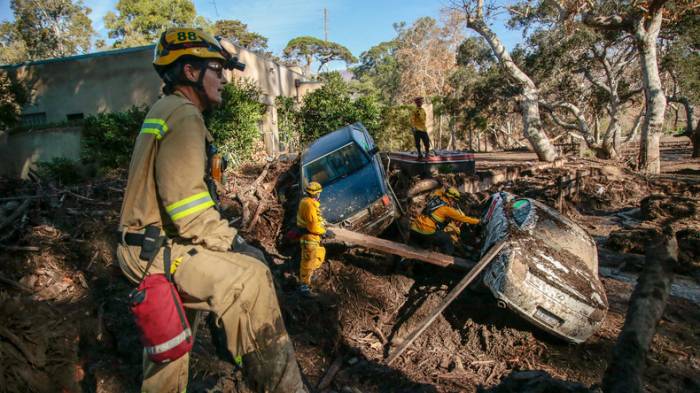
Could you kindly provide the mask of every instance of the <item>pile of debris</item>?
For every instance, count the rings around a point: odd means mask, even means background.
[[[419,264],[410,275],[394,259],[359,249],[329,248],[328,264],[319,270],[320,299],[311,300],[300,297],[293,289],[298,247],[279,243],[286,219],[293,215],[298,170],[291,161],[266,163],[242,167],[230,178],[223,200],[226,214],[251,242],[262,247],[271,261],[285,321],[296,348],[302,371],[319,391],[371,392],[392,391],[431,392],[473,391],[480,387],[495,387],[500,381],[531,382],[533,376],[544,380],[543,374],[523,374],[525,370],[545,370],[552,378],[580,382],[586,386],[600,382],[616,338],[622,326],[632,285],[609,279],[603,279],[611,308],[602,329],[584,344],[571,346],[543,333],[504,309],[479,284],[460,295],[411,346],[404,356],[390,366],[385,363],[390,350],[461,280],[462,272]],[[123,174],[69,188],[45,183],[0,181],[0,246],[4,254],[0,279],[0,391],[87,391],[118,392],[139,390],[141,349],[127,309],[126,296],[131,287],[119,270],[113,252],[116,242],[112,232],[117,222],[125,178]],[[698,306],[682,299],[671,298],[652,346],[645,378],[649,392],[697,390],[700,340],[693,332],[700,320]],[[567,198],[571,217],[588,223],[593,210],[612,212],[639,207],[648,182],[624,173],[620,179],[590,178],[582,187],[577,198]],[[194,391],[231,390],[237,377],[230,364],[219,358],[205,326],[201,325],[192,359],[190,388]],[[677,198],[667,202],[650,198],[649,207],[659,223],[679,213],[658,206],[684,208]],[[696,226],[677,232],[682,255],[697,262],[697,248],[683,247],[682,240],[697,245]],[[539,187],[554,184],[562,172],[558,169],[538,174]],[[405,178],[391,182],[401,199],[416,182]],[[470,198],[465,214],[479,215],[479,206],[487,192]],[[538,185],[517,181],[500,186],[522,194],[522,189]],[[556,205],[557,191],[543,191],[535,197]],[[675,185],[651,185],[658,194],[673,186],[675,197],[686,192]],[[630,229],[643,219],[639,216],[628,213]],[[699,223],[696,212],[684,218],[687,225]],[[443,182],[456,185],[461,180],[447,176]],[[419,210],[421,197],[419,192],[411,205]],[[620,196],[607,191],[621,187]],[[597,195],[596,205],[585,205]],[[598,184],[608,190],[600,195]],[[634,244],[628,249],[643,250]]]

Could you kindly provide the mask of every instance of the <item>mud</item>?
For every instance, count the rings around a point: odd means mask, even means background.
[[[535,380],[545,380],[557,387],[547,391],[572,391],[599,383],[625,316],[633,283],[603,277],[610,310],[601,329],[583,345],[570,345],[556,339],[497,306],[491,295],[477,284],[463,293],[391,368],[383,363],[388,353],[412,327],[437,304],[465,273],[420,265],[407,270],[406,265],[386,256],[329,246],[329,261],[315,276],[322,297],[312,300],[301,298],[294,290],[298,264],[297,247],[279,242],[284,220],[295,210],[287,204],[294,193],[295,176],[288,174],[291,162],[270,166],[260,186],[263,199],[270,205],[262,211],[258,223],[243,235],[262,247],[270,259],[285,322],[296,349],[302,371],[311,385],[316,386],[337,358],[342,366],[325,391],[382,392],[465,392],[495,388],[502,380],[507,382],[496,391],[520,391],[518,383],[540,386]],[[0,197],[37,196],[19,220],[1,230],[0,311],[0,392],[139,392],[141,349],[127,309],[126,296],[131,287],[119,270],[113,255],[116,241],[111,230],[116,226],[125,175],[121,173],[69,189],[48,183],[18,182],[0,179]],[[606,177],[587,178],[578,193],[564,199],[565,213],[607,244],[607,233],[617,233],[610,242],[626,252],[643,252],[644,230],[667,224],[675,228],[682,258],[676,273],[693,277],[698,261],[698,184],[692,174],[646,179],[623,171]],[[700,390],[700,310],[694,302],[671,295],[648,356],[644,379],[647,392],[680,392]],[[241,377],[217,350],[206,324],[200,324],[191,364],[189,392],[236,391]],[[583,166],[608,165],[594,160],[574,161],[570,164],[493,187],[536,198],[552,206],[557,206],[556,178]],[[243,208],[233,193],[258,178],[264,164],[247,166],[230,177],[227,216],[236,220]],[[465,213],[478,216],[488,191],[465,197]],[[468,254],[478,249],[479,237],[469,226],[462,228]],[[396,194],[403,195],[417,179],[391,177]],[[19,205],[0,201],[0,220]],[[448,184],[457,184],[465,179],[450,174],[440,179]],[[412,203],[418,210],[422,199],[419,194]],[[391,229],[385,236],[397,238],[399,234]],[[612,264],[601,255],[601,265]],[[561,385],[561,380],[581,383]],[[622,229],[634,235],[622,236]]]

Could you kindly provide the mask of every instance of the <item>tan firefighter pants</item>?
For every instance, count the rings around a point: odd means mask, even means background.
[[[185,307],[189,310],[211,311],[215,314],[219,323],[223,324],[227,339],[228,349],[234,357],[250,353],[275,343],[288,343],[289,341],[280,312],[270,271],[266,265],[254,258],[237,253],[209,251],[199,246],[172,244],[172,259],[180,261],[173,278],[181,295]],[[186,390],[189,354],[172,362],[160,364],[151,363],[144,355],[142,392],[155,393],[180,393]],[[132,247],[120,244],[117,250],[117,257],[124,273],[134,283],[138,282],[147,263],[138,258],[140,247]],[[162,248],[148,272],[163,273]],[[287,366],[298,372],[298,367],[292,354],[292,363]]]
[[[300,278],[302,284],[311,285],[311,279],[314,271],[321,267],[325,259],[326,249],[319,244],[319,242],[307,241],[303,240],[300,241],[301,249]]]

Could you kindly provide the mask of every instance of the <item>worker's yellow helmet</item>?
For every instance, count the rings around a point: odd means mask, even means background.
[[[452,199],[457,199],[461,198],[461,195],[458,189],[454,187],[450,187],[445,191],[444,195]]]
[[[315,196],[321,193],[322,191],[322,187],[320,183],[313,181],[307,185],[307,186],[305,190],[306,193],[310,195]]]
[[[169,28],[162,33],[155,49],[153,64],[157,69],[166,67],[172,64],[183,56],[192,56],[204,59],[217,59],[226,63],[231,56],[221,45],[217,39],[211,35],[199,29],[184,27],[179,28]]]

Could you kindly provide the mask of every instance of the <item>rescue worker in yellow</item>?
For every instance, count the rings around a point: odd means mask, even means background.
[[[458,190],[452,186],[441,192],[436,193],[431,196],[422,212],[411,223],[410,230],[411,228],[410,238],[412,243],[416,244],[429,249],[435,246],[441,252],[450,255],[454,252],[454,245],[449,234],[444,231],[445,227],[449,224],[451,220],[475,225],[480,223],[479,219],[465,215],[458,210],[455,206],[456,202],[461,196]]]
[[[414,141],[418,156],[418,158],[427,158],[430,150],[430,145],[429,136],[427,131],[426,120],[427,115],[425,111],[422,107],[423,103],[423,97],[417,97],[413,100],[416,106],[411,114],[410,120],[414,137]],[[421,140],[425,148],[425,155],[421,155]]]
[[[133,283],[140,280],[148,263],[139,254],[148,248],[145,240],[164,239],[166,247],[157,248],[149,272],[163,273],[166,257],[174,274],[174,282],[193,323],[192,313],[207,311],[213,314],[216,322],[225,332],[227,349],[235,359],[241,359],[245,379],[254,392],[297,393],[308,392],[302,381],[292,344],[287,334],[279,307],[271,274],[260,251],[246,243],[220,214],[206,183],[207,147],[214,140],[204,124],[203,113],[220,104],[224,84],[224,69],[242,66],[224,47],[233,48],[202,31],[190,28],[173,28],[165,31],[157,43],[153,65],[164,83],[163,95],[149,110],[135,143],[119,224],[120,240],[116,255],[124,273]],[[144,353],[142,393],[181,393],[187,390],[189,354],[167,363],[153,363]]]
[[[314,297],[315,294],[311,288],[311,284],[313,273],[322,266],[325,258],[326,249],[320,245],[321,238],[333,239],[335,235],[332,230],[325,228],[325,223],[320,211],[320,204],[319,199],[323,188],[319,182],[311,181],[305,189],[305,196],[300,202],[297,214],[296,224],[302,235],[300,239],[301,254],[300,271],[300,283],[299,290],[302,295],[308,297]]]

